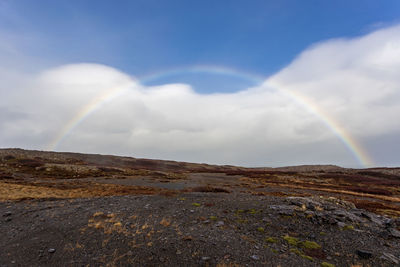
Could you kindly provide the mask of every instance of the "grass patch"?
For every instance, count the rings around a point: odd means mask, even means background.
[[[299,244],[299,240],[297,238],[289,236],[290,235],[286,235],[282,237],[289,245],[296,246]]]
[[[256,214],[257,212],[257,210],[255,209],[250,209],[249,212],[249,214]]]
[[[308,240],[301,242],[301,246],[304,248],[309,249],[320,249],[321,247],[320,245],[315,242],[311,241],[306,241]]]
[[[354,226],[352,225],[346,225],[341,229],[346,230],[354,230]]]
[[[313,258],[310,256],[303,254],[299,255],[303,258],[307,259],[311,261],[313,261]]]
[[[327,262],[322,262],[321,265],[321,267],[335,267],[335,265]]]
[[[278,241],[278,239],[274,237],[267,237],[265,240],[266,242],[271,243],[277,243]]]
[[[309,260],[311,261],[314,259],[310,256],[306,255],[300,250],[296,248],[292,248],[291,247],[290,252],[294,253],[299,256],[301,257]]]

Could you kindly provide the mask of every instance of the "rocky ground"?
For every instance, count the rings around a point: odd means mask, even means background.
[[[237,167],[146,160],[108,156],[2,149],[0,155],[0,266],[288,266],[400,266],[400,177],[397,168],[353,170],[332,166],[308,166],[278,169],[249,169]]]

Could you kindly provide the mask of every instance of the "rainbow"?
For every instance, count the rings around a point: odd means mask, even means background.
[[[94,98],[88,103],[75,113],[73,117],[68,121],[51,141],[47,146],[47,150],[53,151],[57,149],[58,145],[81,123],[94,112],[106,103],[111,101],[115,98],[121,95],[129,90],[130,86],[127,85],[123,86],[112,87]]]
[[[365,149],[360,145],[358,141],[353,138],[346,130],[343,126],[332,117],[320,108],[315,102],[303,95],[299,93],[295,92],[279,87],[279,90],[295,101],[303,106],[307,110],[319,119],[329,129],[330,129],[333,134],[338,137],[340,141],[344,144],[357,160],[360,165],[364,167],[369,167],[374,166],[374,162]]]
[[[237,70],[236,69],[219,66],[209,65],[196,65],[194,66],[177,68],[173,68],[166,70],[153,73],[139,78],[140,83],[144,85],[147,83],[159,80],[165,78],[171,77],[184,74],[211,74],[227,76],[238,78],[249,82],[255,85],[259,85],[263,83],[265,79],[265,77],[258,75]]]
[[[322,122],[345,146],[361,166],[365,167],[374,166],[373,161],[365,150],[346,130],[343,126],[332,117],[321,109],[317,104],[307,97],[296,92],[279,87],[273,87],[299,104]],[[265,82],[266,78],[258,75],[220,66],[206,65],[198,65],[186,67],[170,69],[154,73],[138,78],[139,85],[143,85],[163,78],[172,77],[176,75],[199,73],[215,74],[229,76],[245,80],[255,85],[261,85]],[[47,147],[48,150],[54,151],[67,136],[71,134],[75,128],[94,112],[106,103],[128,91],[132,87],[126,86],[120,86],[111,88],[97,96],[79,110],[73,116],[57,134]]]

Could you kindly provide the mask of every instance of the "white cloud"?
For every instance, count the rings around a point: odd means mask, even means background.
[[[371,139],[376,140],[379,136],[399,132],[400,94],[400,26],[394,26],[354,39],[331,40],[314,45],[305,51],[287,67],[265,81],[262,86],[228,94],[197,94],[189,85],[173,84],[151,87],[143,87],[132,77],[110,67],[94,64],[73,64],[50,69],[37,74],[15,76],[15,70],[7,70],[5,66],[0,66],[4,79],[0,86],[0,146],[44,149],[62,131],[73,130],[59,142],[58,150],[121,154],[145,157],[246,165],[280,165],[314,163],[331,163],[356,166],[356,161],[349,151],[314,112],[319,109],[341,125],[356,139],[365,140]],[[302,102],[289,96],[301,95],[319,108],[306,109]],[[73,119],[80,113],[88,116],[74,128]],[[95,103],[102,103],[94,110],[90,109]],[[110,98],[101,98],[107,94]]]

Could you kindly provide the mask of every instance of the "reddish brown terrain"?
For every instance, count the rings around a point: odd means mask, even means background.
[[[347,169],[331,165],[276,168],[249,168],[142,159],[112,156],[32,151],[17,149],[0,149],[0,266],[289,266],[400,266],[400,168]]]

